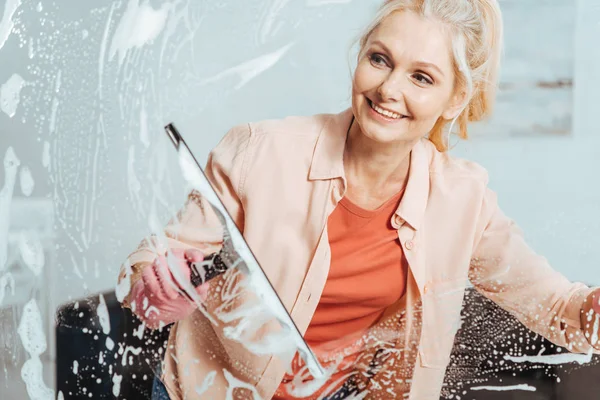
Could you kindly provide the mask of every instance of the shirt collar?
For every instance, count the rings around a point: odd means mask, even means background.
[[[317,140],[311,163],[309,174],[309,180],[326,180],[340,178],[345,181],[343,158],[346,139],[348,130],[353,117],[352,109],[348,108],[340,113],[332,115],[325,121]],[[412,226],[416,231],[421,226],[428,200],[430,183],[429,168],[431,162],[433,145],[426,139],[422,139],[412,148],[408,182],[406,186],[405,192],[395,214]]]
[[[417,231],[420,227],[423,220],[428,200],[430,187],[430,180],[429,169],[431,157],[430,151],[433,146],[428,139],[421,139],[413,148],[411,152],[409,175],[404,194],[395,214],[412,226]]]
[[[331,115],[324,123],[321,131],[318,137],[311,163],[309,175],[309,180],[325,180],[337,178],[341,178],[345,179],[343,163],[343,158],[347,133],[353,118],[352,108],[348,108],[340,113]]]

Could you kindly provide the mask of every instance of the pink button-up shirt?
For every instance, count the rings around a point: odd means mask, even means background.
[[[406,295],[392,307],[364,340],[381,359],[381,369],[367,384],[368,398],[400,398],[404,395],[413,400],[438,399],[460,318],[464,290],[470,283],[480,292],[514,315],[531,330],[574,352],[592,352],[580,326],[580,308],[591,289],[582,284],[570,282],[527,246],[519,229],[498,207],[496,196],[487,186],[487,172],[479,165],[438,152],[431,142],[423,138],[413,149],[406,191],[392,219],[409,266]],[[288,118],[241,125],[233,128],[210,154],[206,172],[301,332],[307,329],[327,279],[330,257],[326,223],[329,215],[344,195],[346,186],[343,163],[345,141],[352,114],[349,108],[339,114]],[[225,337],[220,326],[211,324],[199,311],[176,324],[171,331],[163,376],[172,398],[223,399],[240,378],[264,398],[271,398],[285,373],[285,363],[276,357],[254,355],[238,343]],[[178,217],[165,228],[167,243],[161,243],[154,237],[144,241],[123,266],[119,279],[138,280],[141,269],[167,248],[198,248],[211,252],[220,247],[220,230],[203,211],[202,200],[193,192]],[[207,307],[218,307],[218,299]],[[252,390],[241,391],[250,397]]]

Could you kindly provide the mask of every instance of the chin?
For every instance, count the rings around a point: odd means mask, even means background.
[[[390,127],[383,127],[379,125],[373,121],[365,120],[367,121],[358,121],[362,134],[369,139],[379,143],[391,143],[401,141],[405,138],[405,134],[404,129],[398,127],[394,129]]]

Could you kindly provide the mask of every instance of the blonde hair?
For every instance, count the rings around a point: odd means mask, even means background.
[[[366,28],[359,38],[360,49],[358,55],[359,60],[364,56],[365,46],[371,34],[387,16],[398,11],[411,11],[426,18],[434,18],[447,25],[452,36],[452,52],[456,80],[455,89],[465,90],[467,96],[463,109],[452,121],[448,135],[456,121],[460,131],[456,134],[463,139],[467,139],[468,135],[467,128],[468,122],[481,120],[491,115],[495,100],[502,48],[502,38],[503,32],[501,11],[496,0],[386,0],[371,23]],[[447,151],[449,144],[444,139],[444,128],[450,121],[440,117],[427,136],[439,151]]]

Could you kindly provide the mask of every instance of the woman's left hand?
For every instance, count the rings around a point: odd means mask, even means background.
[[[584,303],[581,312],[581,324],[586,338],[595,349],[600,350],[600,287],[590,294]]]

